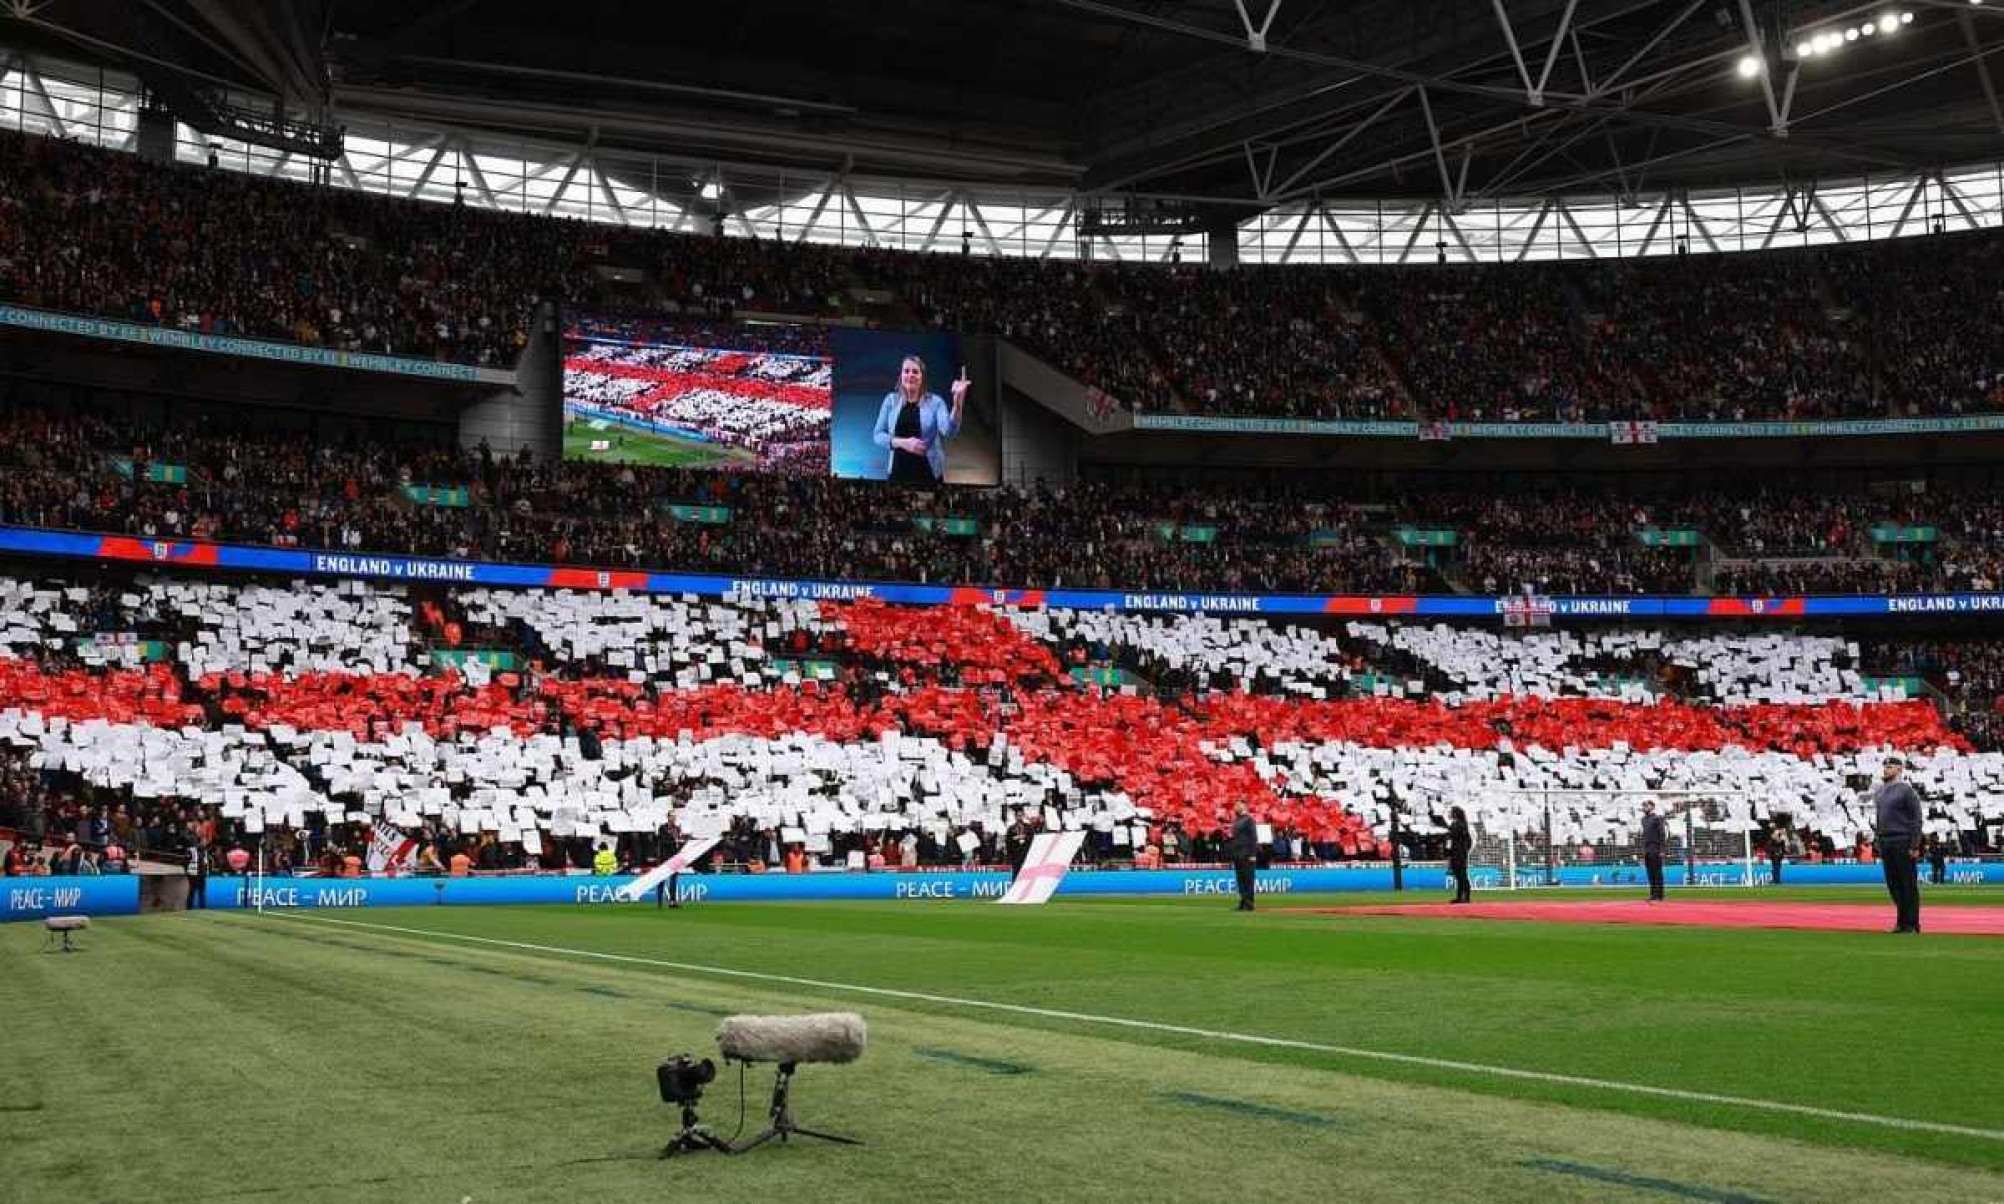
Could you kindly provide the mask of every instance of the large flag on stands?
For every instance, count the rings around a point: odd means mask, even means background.
[[[367,869],[373,875],[398,873],[404,868],[417,847],[417,840],[395,826],[379,820],[372,825],[370,843],[367,854]]]
[[[615,894],[626,901],[638,900],[660,883],[675,874],[685,871],[721,841],[719,836],[690,839],[664,863],[619,889]]]

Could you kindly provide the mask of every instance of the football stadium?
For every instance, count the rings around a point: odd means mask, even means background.
[[[0,1201],[1136,1200],[2004,1201],[2004,104],[2004,7],[1975,0],[1004,0],[707,6],[459,0],[13,0],[0,22]]]

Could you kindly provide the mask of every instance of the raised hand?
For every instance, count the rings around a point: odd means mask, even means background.
[[[960,370],[960,376],[952,382],[951,389],[952,404],[956,410],[962,407],[972,382],[968,377],[966,368],[963,363]]]

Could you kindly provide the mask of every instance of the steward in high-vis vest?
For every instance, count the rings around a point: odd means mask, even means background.
[[[618,868],[618,859],[616,854],[610,846],[600,847],[594,858],[593,867],[595,874],[602,876],[609,876],[615,874]]]

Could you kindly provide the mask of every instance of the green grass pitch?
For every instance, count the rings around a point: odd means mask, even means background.
[[[584,421],[566,424],[563,455],[567,459],[673,467],[706,467],[751,462],[751,455],[743,451],[614,425],[604,430],[594,430]],[[601,439],[610,440],[616,445],[610,451],[593,451],[590,444]]]
[[[0,927],[0,1011],[8,1036],[0,1086],[0,1200],[685,1200],[698,1201],[1414,1199],[1495,1201],[2004,1200],[2004,941],[1991,938],[1343,917],[1267,908],[1244,916],[1217,899],[1060,901],[1038,909],[937,902],[704,905],[684,908],[434,908],[311,913],[166,915],[98,921],[76,955],[43,954],[37,925]],[[835,1009],[864,1013],[871,1047],[856,1065],[804,1067],[794,1097],[800,1123],[863,1138],[860,1149],[799,1141],[746,1154],[656,1161],[675,1120],[655,1095],[653,1064],[680,1050],[710,1055],[721,1014]],[[739,1117],[735,1068],[710,1087],[702,1117],[729,1136]],[[1878,900],[1866,891],[1788,889],[1758,898]],[[2004,903],[2000,892],[1943,887],[1929,903]],[[758,1129],[769,1077],[752,1073],[747,1133]],[[1709,1099],[1643,1094],[1620,1085],[1664,1088]],[[1299,896],[1288,907],[1346,901]]]

